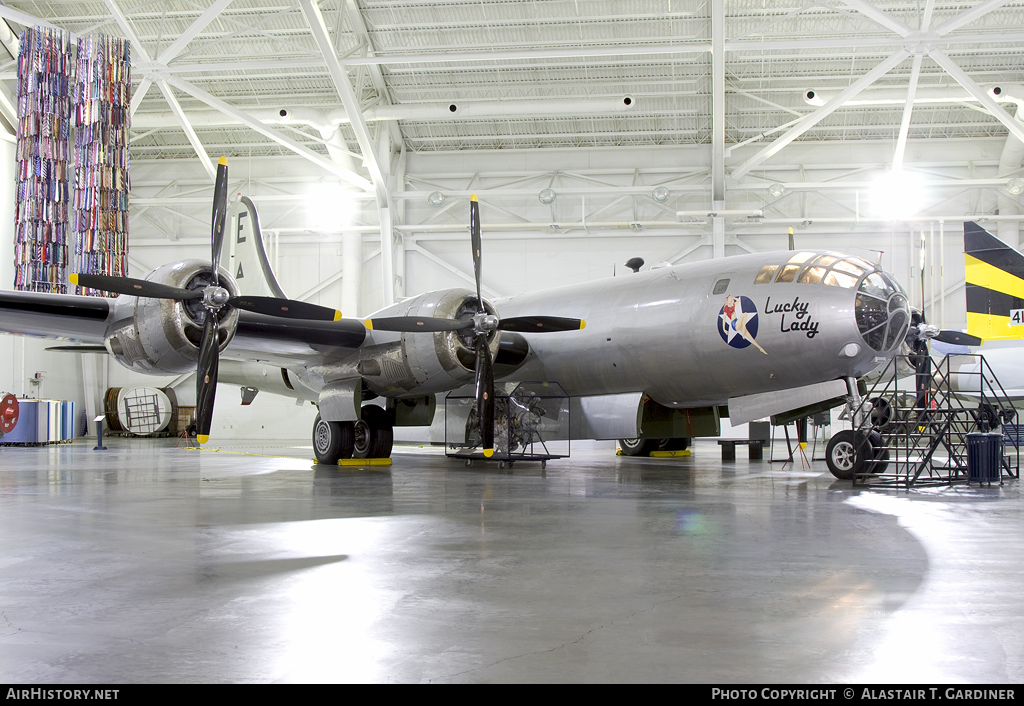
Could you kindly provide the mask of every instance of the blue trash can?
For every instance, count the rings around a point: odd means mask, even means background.
[[[968,482],[999,482],[1001,478],[1001,466],[1003,445],[1001,433],[968,433],[967,438],[967,454]]]

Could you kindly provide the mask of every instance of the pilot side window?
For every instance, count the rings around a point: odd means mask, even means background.
[[[755,277],[754,284],[766,284],[771,282],[779,268],[779,265],[764,265]]]
[[[790,283],[794,281],[797,270],[801,267],[798,265],[786,265],[781,271],[775,281],[778,283]]]
[[[725,278],[727,279],[722,279],[716,282],[713,291],[713,295],[719,295],[724,294],[727,290],[731,279]]]

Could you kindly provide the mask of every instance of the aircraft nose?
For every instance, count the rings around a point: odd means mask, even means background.
[[[906,336],[911,320],[910,308],[906,294],[891,276],[881,270],[867,274],[859,285],[856,295],[856,321],[862,337],[867,345],[878,352],[890,352],[901,344]]]

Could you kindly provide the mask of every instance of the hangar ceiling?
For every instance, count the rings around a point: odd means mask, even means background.
[[[1019,198],[1005,187],[1020,172],[1023,154],[1006,154],[1024,130],[1014,116],[1024,95],[1024,1],[842,0],[779,2],[764,0],[447,0],[199,0],[3,0],[0,15],[14,33],[3,41],[14,54],[20,29],[29,24],[51,24],[81,36],[97,31],[130,39],[133,59],[132,159],[135,166],[192,163],[210,178],[216,157],[306,160],[312,174],[345,182],[366,204],[358,229],[379,234],[386,256],[393,241],[465,222],[455,213],[447,225],[422,204],[433,190],[457,197],[474,190],[509,218],[508,230],[565,230],[555,221],[589,221],[592,228],[624,221],[651,234],[681,220],[717,257],[729,242],[749,251],[753,246],[728,237],[774,222],[814,222],[871,228],[858,203],[869,173],[902,165],[927,179],[935,194],[910,217],[920,220],[984,214],[1016,222]],[[552,166],[487,171],[508,153],[539,155],[563,149],[617,150],[637,157],[613,160],[603,169],[560,171]],[[145,168],[133,181],[133,209],[189,208],[197,183],[169,190]],[[547,186],[580,202],[573,212],[518,215],[513,205]],[[432,173],[407,168],[418,156],[471,154],[478,168]],[[866,158],[792,159],[786,155],[837,146],[863,145]],[[935,146],[966,141],[999,145],[974,159]],[[14,96],[14,59],[0,69],[3,90]],[[925,159],[910,159],[904,145],[925,139],[930,147]],[[658,185],[669,190],[667,200],[653,197]],[[395,208],[402,201],[415,202],[417,208]]]

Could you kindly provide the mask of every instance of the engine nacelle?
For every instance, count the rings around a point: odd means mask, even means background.
[[[464,332],[404,333],[398,342],[366,347],[358,363],[358,372],[372,391],[380,395],[399,396],[405,391],[412,391],[416,396],[449,390],[473,382],[476,358],[472,331]],[[476,311],[476,294],[464,289],[453,289],[427,293],[404,301],[378,313],[378,316],[411,316],[449,318],[457,319],[473,315]],[[500,340],[499,331],[489,333],[488,342],[492,358],[497,354]],[[485,300],[484,305],[488,313],[495,314],[494,308]]]
[[[166,299],[139,297],[135,303],[132,316],[106,340],[106,346],[115,359],[127,368],[150,374],[179,374],[196,371],[206,313],[200,299],[182,302]],[[211,268],[209,263],[199,260],[186,260],[158,267],[146,275],[146,280],[190,290],[203,289],[211,283]],[[223,307],[219,313],[219,347],[222,352],[233,336],[238,322],[238,310],[232,307]],[[218,283],[234,296],[239,296],[238,286],[222,267]]]

